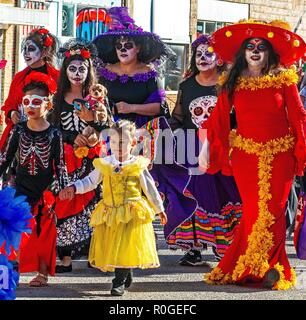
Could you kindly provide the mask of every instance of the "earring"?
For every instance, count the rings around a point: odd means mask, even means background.
[[[219,58],[216,63],[217,65],[217,66],[221,67],[224,63],[222,59],[220,58]]]

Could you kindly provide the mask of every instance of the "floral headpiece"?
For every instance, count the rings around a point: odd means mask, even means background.
[[[43,47],[50,47],[53,45],[54,41],[53,37],[50,32],[45,28],[41,27],[39,28],[33,29],[30,34],[30,38],[32,36],[39,35],[41,39],[41,43]]]
[[[192,44],[192,51],[195,52],[198,46],[202,44],[206,44],[210,46],[208,48],[207,50],[211,53],[215,52],[214,48],[212,44],[212,39],[211,35],[202,34],[202,35],[197,38]],[[220,58],[219,58],[217,54],[217,61],[216,63],[219,67],[223,65],[224,63],[224,61]],[[188,75],[187,76],[188,78]]]
[[[194,50],[201,44],[211,44],[211,36],[209,35],[204,34],[200,36],[193,42],[192,43],[192,50]]]
[[[69,58],[70,57],[74,55],[81,55],[83,58],[88,59],[91,57],[90,51],[89,51],[85,49],[70,49],[65,52],[65,57]]]
[[[41,83],[45,84],[48,88],[49,94],[54,94],[57,88],[57,85],[54,79],[48,75],[40,72],[34,71],[32,71],[25,79],[25,86],[31,83]]]
[[[63,47],[59,49],[59,54],[61,58],[69,58],[72,56],[79,55],[83,57],[85,59],[95,58],[97,55],[97,51],[94,45],[91,43],[78,39],[71,39],[63,45]]]

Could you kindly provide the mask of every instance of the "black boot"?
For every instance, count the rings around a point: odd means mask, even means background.
[[[131,268],[130,271],[131,272],[129,272],[125,282],[125,289],[129,288],[131,285],[133,281],[133,272]]]
[[[129,272],[130,274],[130,269],[120,268],[116,268],[115,271],[115,277],[112,281],[113,285],[111,291],[111,295],[116,296],[122,296],[124,293],[125,287],[125,283],[128,277]]]

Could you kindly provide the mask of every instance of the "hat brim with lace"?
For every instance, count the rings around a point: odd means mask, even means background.
[[[161,58],[162,57],[166,57],[169,53],[167,47],[160,38],[159,36],[153,33],[144,31],[140,28],[134,29],[125,28],[120,30],[110,30],[105,33],[98,36],[93,40],[93,42],[97,48],[99,58],[105,63],[109,63],[113,64],[119,61],[115,47],[116,42],[122,38],[128,38],[137,41],[137,43],[140,43],[141,48],[138,57],[138,61],[145,63],[149,63]]]
[[[243,41],[249,38],[261,38],[270,42],[274,50],[280,57],[280,63],[286,66],[290,65],[301,58],[306,54],[306,46],[304,40],[298,35],[283,27],[273,25],[273,22],[269,23],[259,22],[240,22],[235,24],[229,25],[222,28],[213,33],[212,38],[212,44],[217,54],[225,61],[230,63],[234,61],[236,55],[240,48]],[[285,27],[285,24],[278,24]]]

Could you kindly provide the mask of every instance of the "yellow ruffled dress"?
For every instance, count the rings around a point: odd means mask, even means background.
[[[98,204],[91,217],[90,225],[94,230],[91,242],[89,256],[89,261],[91,265],[105,271],[114,271],[114,268],[155,268],[160,266],[159,260],[156,249],[155,237],[152,222],[155,217],[155,212],[145,197],[143,197],[139,178],[144,169],[148,167],[148,160],[142,157],[137,157],[135,161],[119,168],[109,163],[102,159],[95,159],[93,163],[95,168],[101,171],[103,178],[103,198]]]

